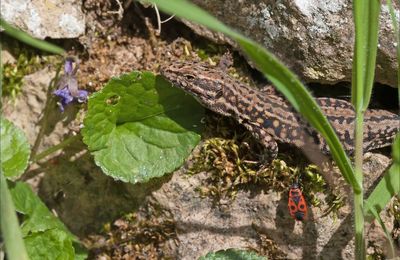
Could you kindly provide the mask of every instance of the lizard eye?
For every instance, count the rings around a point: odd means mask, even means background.
[[[190,74],[185,74],[184,77],[188,79],[193,79],[196,77],[194,75]]]
[[[217,91],[215,95],[215,99],[218,99],[223,96],[223,94],[222,90],[218,90],[220,91]]]

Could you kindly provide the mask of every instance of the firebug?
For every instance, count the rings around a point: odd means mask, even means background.
[[[299,221],[303,221],[307,219],[307,205],[299,185],[297,182],[296,182],[291,185],[289,192],[288,208],[290,214],[294,219]]]

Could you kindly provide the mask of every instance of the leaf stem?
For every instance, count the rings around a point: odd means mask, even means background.
[[[40,126],[40,129],[33,146],[31,150],[31,159],[35,157],[36,155],[47,128],[49,115],[53,112],[55,105],[55,100],[52,94],[52,92],[55,88],[58,81],[60,72],[62,67],[62,63],[60,63],[57,68],[56,74],[55,76],[49,84],[49,86],[46,94],[47,98],[45,106],[43,113],[43,115],[39,122]]]
[[[51,147],[44,151],[38,154],[32,158],[31,163],[34,163],[40,160],[57,151],[66,147],[72,143],[80,139],[81,137],[81,135],[80,134],[76,134],[78,135],[70,136],[62,141],[62,142],[56,145]]]

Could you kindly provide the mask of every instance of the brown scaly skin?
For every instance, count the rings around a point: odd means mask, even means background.
[[[310,126],[305,122],[289,103],[279,96],[271,94],[271,92],[257,90],[233,78],[223,71],[201,62],[177,62],[161,69],[161,74],[176,86],[191,94],[205,107],[217,113],[234,118],[248,129],[264,145],[269,149],[271,156],[276,157],[278,149],[276,141],[295,145],[300,148],[304,148],[311,144],[316,145],[325,153],[329,153],[328,146],[322,137]],[[384,110],[369,109],[365,112],[364,137],[364,152],[391,145],[396,134],[400,128],[400,116]],[[353,140],[355,113],[351,103],[343,100],[331,98],[316,98],[317,102],[320,106],[335,130],[345,149],[350,154],[354,152]]]

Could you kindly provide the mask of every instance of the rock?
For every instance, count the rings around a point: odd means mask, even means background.
[[[39,132],[41,115],[46,104],[47,96],[47,89],[51,81],[55,75],[55,71],[51,71],[47,68],[24,77],[23,81],[22,90],[15,100],[8,100],[6,99],[4,107],[4,113],[5,117],[18,127],[22,129],[25,133],[31,146],[33,145]],[[64,133],[60,133],[55,143],[59,142],[60,138]]]
[[[145,197],[155,189],[159,187],[157,180],[143,184],[132,185],[132,184],[119,182],[104,174],[99,167],[94,164],[92,157],[87,151],[83,143],[78,142],[64,149],[63,153],[42,165],[42,168],[37,170],[45,172],[39,188],[39,195],[50,209],[58,215],[62,222],[66,224],[70,231],[79,236],[85,236],[101,229],[104,224],[127,212],[132,212],[145,202]]]
[[[231,248],[260,248],[260,236],[266,236],[277,246],[283,255],[280,259],[354,259],[354,228],[353,217],[351,212],[352,202],[348,199],[348,204],[343,207],[336,218],[331,214],[323,217],[324,209],[309,207],[309,219],[304,222],[295,222],[290,216],[287,209],[287,192],[266,191],[259,185],[254,185],[245,190],[238,190],[236,199],[222,206],[213,206],[213,201],[209,198],[202,198],[197,190],[207,177],[207,173],[200,173],[193,175],[185,175],[181,170],[174,173],[171,180],[163,185],[161,189],[153,192],[153,196],[162,208],[171,212],[176,224],[177,235],[179,242],[177,259],[197,259],[211,251],[216,251]],[[382,173],[384,169],[388,167],[390,161],[387,157],[370,153],[364,169],[367,177],[373,180]],[[376,234],[367,238],[371,242],[381,246],[384,239],[381,232],[377,234],[367,229],[367,234]],[[387,220],[391,227],[392,218]]]
[[[84,15],[81,9],[82,4],[82,0],[50,1],[41,1],[35,0],[31,1],[25,0],[3,0],[0,5],[1,9],[1,17],[8,22],[13,25],[37,38],[43,39],[47,37],[54,38],[75,38],[81,35],[85,32],[85,24]]]
[[[343,81],[351,81],[352,73],[352,63],[354,34],[352,12],[352,2],[348,0],[322,1],[315,0],[277,1],[250,1],[212,1],[194,0],[193,2],[205,9],[227,25],[238,30],[264,46],[299,76],[306,83],[315,82],[326,84],[333,84]],[[388,8],[383,1],[380,19],[379,45],[377,61],[376,81],[380,83],[395,86],[397,78],[396,47],[392,24],[390,18]],[[212,32],[200,26],[185,21],[183,22],[200,34],[221,43],[233,42],[220,34]],[[397,5],[396,14],[399,21],[399,5]]]
[[[1,58],[1,62],[3,65],[6,64],[14,64],[16,61],[15,57],[7,50],[3,49],[2,51],[1,49],[1,55],[0,53]]]

